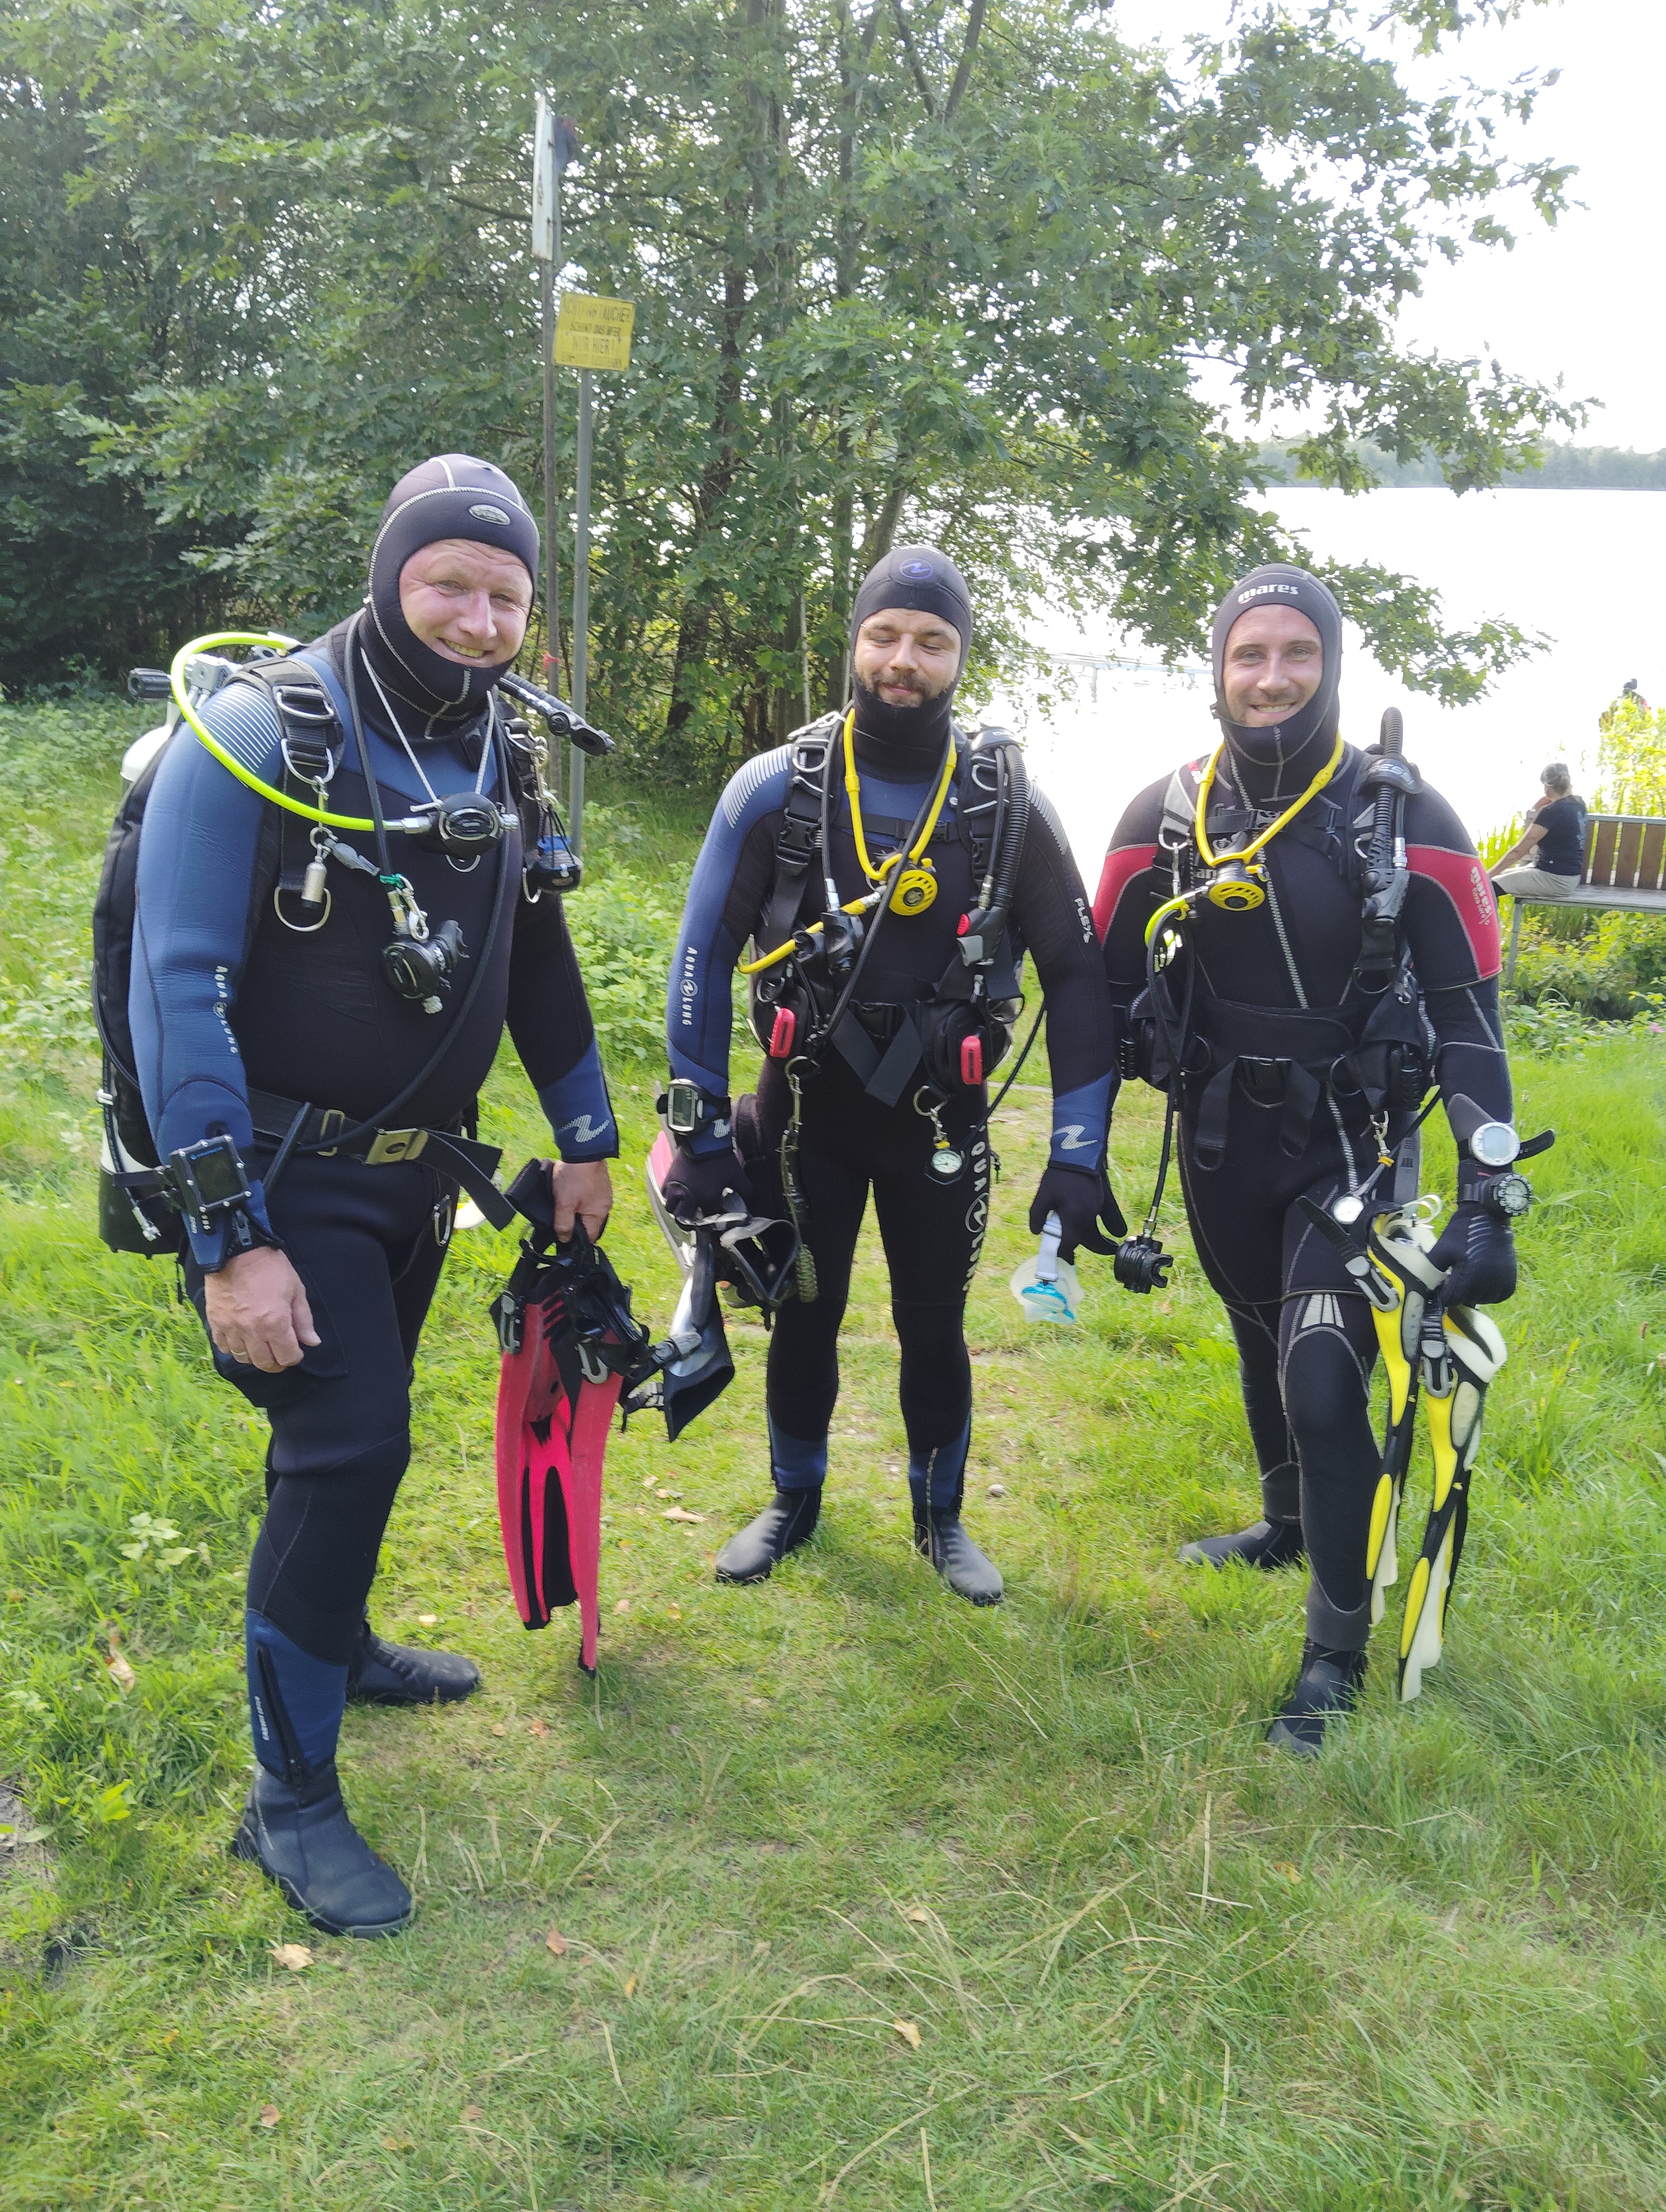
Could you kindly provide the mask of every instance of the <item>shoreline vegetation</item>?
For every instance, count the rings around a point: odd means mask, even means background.
[[[1576,489],[1585,490],[1633,489],[1655,491],[1666,489],[1666,451],[1644,452],[1608,447],[1553,444],[1546,447],[1537,466],[1507,473],[1494,488],[1502,490]],[[1448,481],[1436,456],[1417,455],[1403,460],[1370,442],[1361,442],[1349,448],[1354,459],[1376,479],[1377,489],[1445,488]],[[1257,459],[1272,483],[1324,489],[1319,477],[1304,473],[1299,461],[1300,440],[1284,440],[1263,443]]]
[[[988,1615],[955,1603],[912,1553],[882,1265],[871,1233],[859,1255],[824,1531],[762,1588],[718,1589],[711,1555],[761,1499],[763,1332],[734,1325],[737,1382],[673,1452],[648,1419],[610,1446],[599,1680],[577,1674],[571,1615],[528,1637],[508,1600],[491,1490],[492,1297],[514,1249],[484,1229],[458,1239],[418,1369],[414,1453],[372,1604],[386,1633],[474,1653],[486,1685],[463,1707],[350,1713],[342,1750],[356,1813],[418,1893],[410,1934],[378,1945],[323,1938],[225,1850],[247,1776],[240,1644],[245,1557],[261,1505],[261,1425],[215,1378],[166,1268],[106,1255],[94,1234],[96,1062],[86,1007],[87,921],[121,752],[143,714],[94,699],[0,713],[6,935],[0,942],[0,2171],[7,2212],[1167,2212],[1190,2203],[1244,2212],[1629,2212],[1666,2197],[1666,1983],[1659,1948],[1666,1737],[1666,1049],[1648,1029],[1590,1023],[1517,1040],[1521,1126],[1559,1130],[1535,1184],[1444,1662],[1413,1708],[1393,1702],[1392,1606],[1358,1718],[1312,1770],[1261,1745],[1301,1643],[1300,1577],[1200,1576],[1174,1559],[1185,1538],[1251,1516],[1256,1494],[1229,1330],[1166,1206],[1178,1267],[1164,1297],[1129,1297],[1091,1260],[1077,1331],[1027,1328],[1006,1287],[1049,1127],[1043,1076],[1013,1091],[994,1132],[1005,1166],[970,1316],[976,1408],[968,1516],[1009,1576],[1009,1602]],[[652,1324],[670,1314],[676,1276],[635,1176],[653,1127],[663,963],[702,810],[621,777],[586,815],[591,876],[573,904],[626,1143],[610,1247]],[[1149,1190],[1162,1130],[1156,1097],[1133,1085],[1117,1109],[1115,1176],[1130,1214]],[[483,1099],[483,1132],[516,1165],[546,1142],[508,1053]],[[1429,1125],[1428,1188],[1450,1193],[1452,1152],[1438,1116]],[[1428,1467],[1421,1447],[1407,1527],[1420,1528]]]

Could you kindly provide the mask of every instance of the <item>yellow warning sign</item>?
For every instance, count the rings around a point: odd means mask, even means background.
[[[589,369],[623,371],[629,368],[635,308],[631,302],[568,293],[560,300],[553,356],[556,364]]]

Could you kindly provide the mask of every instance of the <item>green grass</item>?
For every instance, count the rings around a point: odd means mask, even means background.
[[[482,1231],[459,1240],[419,1367],[415,1464],[391,1526],[374,1609],[385,1629],[477,1654],[487,1686],[462,1709],[351,1716],[343,1752],[352,1806],[420,1896],[413,1931],[378,1946],[315,1937],[225,1850],[248,1759],[239,1668],[242,1565],[259,1507],[260,1431],[209,1368],[162,1268],[106,1255],[93,1237],[91,1071],[77,1012],[85,918],[126,714],[0,714],[9,826],[0,989],[0,1760],[50,1840],[15,1852],[0,1892],[0,2201],[12,2212],[153,2206],[200,2212],[798,2207],[1380,2212],[1463,2206],[1592,2212],[1666,2202],[1666,1963],[1658,1907],[1666,1820],[1666,1060],[1647,1036],[1519,1066],[1524,1127],[1555,1123],[1490,1424],[1447,1659],[1414,1708],[1395,1707],[1386,1637],[1360,1717],[1315,1768],[1274,1757],[1260,1741],[1301,1641],[1300,1578],[1189,1574],[1175,1545],[1251,1516],[1256,1496],[1227,1331],[1188,1253],[1166,1297],[1129,1298],[1091,1258],[1077,1333],[1029,1331],[1006,1291],[1044,1138],[1044,1093],[1025,1088],[997,1130],[1006,1170],[970,1318],[978,1395],[969,1519],[1008,1575],[1008,1604],[982,1614],[947,1597],[910,1551],[884,1277],[865,1243],[822,1537],[760,1589],[715,1588],[712,1553],[762,1499],[762,1333],[738,1326],[736,1383],[675,1453],[646,1421],[611,1446],[599,1680],[577,1674],[573,1617],[529,1638],[508,1603],[489,1480],[494,1356],[484,1309],[510,1247]],[[574,903],[599,972],[627,1143],[613,1247],[645,1312],[663,1322],[673,1282],[640,1194],[657,1067],[644,1046],[693,826],[643,798],[602,808],[599,881]],[[516,1162],[541,1141],[512,1063],[494,1078],[486,1128]],[[1125,1200],[1146,1188],[1158,1126],[1143,1094],[1119,1115],[1116,1157]],[[137,1683],[125,1694],[106,1669],[112,1623]],[[271,1947],[300,1939],[316,1956],[292,1974]]]

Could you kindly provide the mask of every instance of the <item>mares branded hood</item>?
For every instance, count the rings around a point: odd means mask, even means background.
[[[1216,715],[1233,755],[1240,761],[1275,773],[1274,792],[1282,790],[1278,773],[1292,764],[1302,766],[1333,747],[1338,728],[1342,618],[1336,599],[1319,580],[1304,569],[1286,564],[1268,564],[1250,573],[1231,587],[1215,612],[1212,630],[1212,659]],[[1324,665],[1318,686],[1308,702],[1280,723],[1269,726],[1243,726],[1228,720],[1224,680],[1225,658],[1230,633],[1240,619],[1253,610],[1269,605],[1292,608],[1312,622],[1321,641]]]
[[[922,544],[894,548],[871,568],[860,588],[852,611],[850,630],[852,651],[860,626],[870,616],[889,608],[933,613],[954,627],[961,640],[960,660],[955,680],[937,697],[905,708],[891,706],[856,678],[854,684],[857,732],[884,747],[894,761],[899,753],[909,757],[908,764],[934,768],[941,759],[960,673],[964,672],[973,634],[973,617],[969,587],[954,562],[940,549]]]
[[[447,659],[418,639],[404,617],[398,584],[404,564],[420,548],[442,539],[465,539],[513,554],[521,561],[536,591],[539,550],[538,528],[515,483],[497,467],[465,454],[445,454],[425,460],[398,481],[385,506],[370,556],[366,613],[358,630],[362,647],[385,688],[423,714],[429,725],[458,721],[471,714],[509,662],[466,665]]]

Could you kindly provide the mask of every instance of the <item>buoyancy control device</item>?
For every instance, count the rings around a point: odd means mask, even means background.
[[[1263,1105],[1281,1104],[1280,1146],[1292,1158],[1304,1151],[1321,1099],[1363,1102],[1377,1142],[1378,1159],[1366,1191],[1395,1166],[1395,1157],[1429,1110],[1436,1044],[1400,924],[1410,878],[1404,830],[1405,802],[1422,787],[1416,769],[1402,757],[1402,716],[1393,708],[1383,713],[1378,744],[1369,750],[1349,803],[1370,802],[1341,831],[1316,824],[1294,830],[1295,817],[1327,781],[1338,757],[1259,838],[1250,811],[1223,808],[1204,824],[1207,780],[1191,803],[1176,775],[1158,836],[1170,865],[1172,892],[1146,925],[1146,983],[1117,1042],[1121,1077],[1142,1079],[1167,1092],[1168,1106],[1158,1174],[1144,1226],[1118,1253],[1116,1273],[1126,1288],[1145,1291],[1162,1285],[1170,1261],[1155,1233],[1183,1091],[1193,1086],[1193,1159],[1198,1170],[1213,1172],[1225,1163],[1232,1094],[1240,1086]],[[1256,855],[1279,830],[1322,842],[1361,898],[1361,944],[1342,1003],[1333,1007],[1244,1006],[1218,998],[1204,982],[1189,936],[1190,920],[1201,901],[1232,911],[1252,911],[1265,897],[1219,897],[1224,869],[1230,890],[1248,852]]]
[[[943,1098],[980,1088],[1009,1049],[1020,1003],[1014,987],[1021,949],[1012,925],[1012,901],[1030,812],[1029,786],[1018,739],[1003,729],[951,732],[951,753],[914,823],[863,820],[854,793],[851,828],[871,886],[854,901],[840,902],[827,860],[836,773],[842,744],[848,759],[852,717],[829,714],[791,739],[791,778],[776,846],[775,879],[756,934],[757,957],[740,964],[751,984],[752,1027],[767,1054],[790,1066],[816,1065],[830,1045],[842,1054],[873,1097],[889,1106],[924,1082]],[[968,848],[973,899],[959,921],[954,951],[937,979],[909,994],[874,957],[882,941],[934,902],[937,881],[926,848],[958,841]],[[818,861],[824,900],[817,920],[806,914]],[[870,866],[866,836],[891,848]],[[952,787],[957,798],[952,812],[942,803]]]
[[[495,937],[508,907],[508,828],[520,830],[521,893],[529,899],[576,889],[581,873],[545,777],[549,745],[527,717],[593,752],[611,750],[612,741],[553,695],[507,674],[497,685],[526,714],[491,708],[480,770],[496,756],[511,812],[476,791],[441,794],[409,817],[387,822],[370,777],[371,818],[333,814],[325,801],[357,713],[328,658],[277,634],[219,633],[191,641],[177,654],[171,671],[133,670],[128,690],[136,699],[171,698],[169,719],[120,802],[107,842],[94,915],[93,1007],[102,1049],[99,1232],[111,1250],[177,1257],[185,1248],[185,1228],[144,1112],[127,1012],[140,842],[149,797],[167,747],[192,732],[226,769],[270,801],[252,880],[258,897],[270,883],[278,919],[301,938],[319,930],[330,915],[329,862],[378,877],[387,894],[394,932],[380,963],[389,988],[437,1012],[470,951],[454,922],[432,929],[387,850],[390,830],[465,866],[497,851],[500,873],[488,934]],[[489,963],[482,946],[456,1018],[416,1079],[356,1131],[299,1102],[250,1096],[258,1128],[261,1103],[282,1115],[283,1152],[350,1148],[418,1094],[457,1036]],[[281,730],[282,782],[270,786],[225,750],[201,721],[201,708],[228,684],[254,684],[272,704]],[[450,1163],[492,1218],[487,1151],[453,1137],[459,1156]],[[335,834],[344,828],[374,836],[381,866]],[[293,832],[297,819],[311,830],[298,852]],[[248,647],[247,661],[230,659],[220,648]]]

